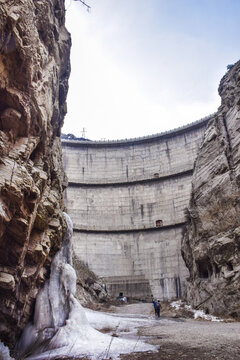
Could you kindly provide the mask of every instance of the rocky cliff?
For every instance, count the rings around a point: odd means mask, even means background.
[[[48,275],[52,257],[60,247],[64,226],[62,193],[65,183],[61,160],[60,131],[66,111],[66,98],[70,68],[69,61],[69,54],[71,42],[70,37],[64,26],[65,17],[64,0],[22,0],[10,1],[0,0],[0,340],[11,346],[31,315],[36,294]]]
[[[192,193],[189,208],[187,212],[188,222],[182,245],[183,256],[190,273],[187,291],[187,298],[194,307],[203,308],[208,312],[220,315],[229,315],[240,318],[240,204],[239,200],[240,196],[240,62],[237,62],[227,73],[220,82],[219,91],[222,101],[221,105],[215,117],[209,122],[195,165],[192,183]]]
[[[76,272],[77,279],[76,284],[76,293],[75,295],[82,306],[93,308],[97,308],[97,304],[102,303],[108,303],[112,300],[107,292],[106,285],[102,281],[102,280],[98,278],[96,274],[88,268],[86,264],[82,261],[74,253],[73,260],[73,265]]]

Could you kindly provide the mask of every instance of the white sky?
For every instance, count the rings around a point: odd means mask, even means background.
[[[78,137],[82,136],[82,129],[86,128],[86,137],[92,140],[129,138],[148,135],[175,128],[199,119],[216,111],[221,102],[217,92],[220,80],[226,71],[226,66],[239,60],[240,0],[84,0],[92,7],[89,13],[79,1],[66,0],[67,27],[72,37],[71,65],[72,67],[68,97],[68,111],[63,129],[63,133],[72,133]]]

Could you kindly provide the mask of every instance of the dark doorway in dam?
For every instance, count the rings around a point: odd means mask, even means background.
[[[163,225],[163,221],[161,220],[156,220],[156,227],[162,227]]]

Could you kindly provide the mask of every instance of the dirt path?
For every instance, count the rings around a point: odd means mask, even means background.
[[[151,344],[160,346],[158,353],[142,353],[125,355],[120,358],[123,360],[149,360],[147,359],[174,360],[184,359],[187,360],[211,360],[215,359],[222,360],[240,360],[240,322],[217,322],[197,320],[182,318],[176,318],[176,313],[169,314],[169,310],[166,317],[163,310],[161,318],[149,327],[138,327],[138,334],[139,338]],[[149,316],[150,319],[154,318],[152,304],[133,304],[111,309],[116,313],[133,314],[137,317],[142,314]]]

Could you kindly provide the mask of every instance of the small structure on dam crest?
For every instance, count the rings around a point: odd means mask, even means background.
[[[188,206],[190,195],[193,166],[208,121],[212,115],[192,124],[164,133],[136,139],[102,142],[67,140],[62,140],[64,168],[70,181],[65,196],[67,210],[72,219],[74,227],[74,246],[76,256],[87,264],[98,276],[102,277],[110,294],[117,297],[121,291],[128,298],[146,300],[153,296],[162,300],[181,297],[188,272],[181,255],[181,241],[183,228],[185,221],[184,209]]]

